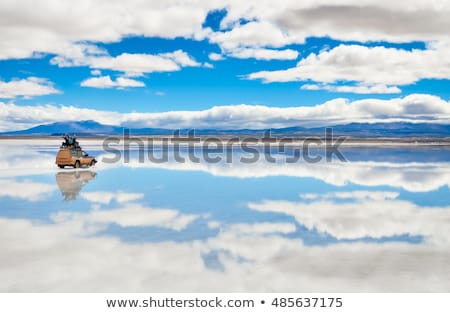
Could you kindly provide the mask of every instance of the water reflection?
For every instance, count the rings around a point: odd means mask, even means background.
[[[97,173],[89,170],[77,170],[73,171],[62,171],[58,172],[55,176],[56,178],[56,182],[63,196],[65,201],[71,201],[76,199],[84,185],[85,185],[91,180],[96,178]]]
[[[426,163],[423,150],[416,159],[413,150],[409,150],[407,162],[401,163],[398,158],[388,157],[391,150],[377,150],[377,160],[364,159],[355,149],[352,153],[360,156],[349,163],[293,164],[240,164],[170,163],[164,164],[138,163],[106,165],[100,163],[95,172],[88,170],[56,170],[53,153],[41,147],[30,148],[29,153],[21,153],[22,144],[13,149],[6,149],[11,157],[13,151],[31,162],[3,164],[0,173],[0,291],[169,292],[191,292],[208,291],[237,292],[378,291],[387,292],[450,291],[450,193],[449,188],[450,164],[443,156]],[[55,190],[57,185],[61,192],[66,202]]]

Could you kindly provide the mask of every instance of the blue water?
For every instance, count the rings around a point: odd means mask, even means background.
[[[159,164],[148,161],[139,164],[137,152],[132,150],[130,163],[118,162],[111,164],[101,162],[105,154],[98,143],[92,143],[85,149],[99,158],[100,162],[93,168],[59,170],[54,163],[57,144],[43,142],[2,140],[0,144],[0,291],[99,291],[134,292],[181,291],[185,292],[210,291],[239,292],[281,291],[285,292],[342,291],[411,291],[450,292],[450,151],[446,148],[343,148],[347,163],[336,160],[311,164],[301,160],[295,163],[285,163],[276,156],[277,163],[269,163],[263,159],[251,164],[218,162],[214,164],[203,161],[178,163],[173,160]],[[233,157],[238,157],[239,152],[233,151]]]

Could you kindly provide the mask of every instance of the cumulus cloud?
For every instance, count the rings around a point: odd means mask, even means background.
[[[60,91],[54,88],[53,83],[48,80],[44,78],[33,77],[29,77],[25,79],[18,79],[7,82],[0,80],[0,98],[12,99],[18,97],[23,97],[28,98],[36,96],[41,96],[61,93]]]
[[[88,66],[95,69],[111,70],[125,73],[128,76],[142,76],[144,73],[177,71],[184,67],[190,66],[197,67],[201,65],[185,52],[181,50],[154,55],[150,54],[137,54],[123,53],[117,56],[113,57],[106,53],[98,55],[92,55],[83,53],[71,55],[62,55],[52,58],[51,63],[61,67],[82,66]]]
[[[136,36],[170,38],[182,37],[197,40],[206,40],[220,47],[223,55],[241,58],[253,58],[261,60],[292,60],[298,58],[298,52],[285,48],[289,45],[304,43],[307,37],[325,37],[343,41],[355,41],[361,43],[380,41],[406,43],[419,41],[427,43],[428,49],[408,51],[400,49],[357,45],[345,45],[303,58],[295,68],[273,71],[264,71],[250,74],[247,78],[268,81],[312,81],[320,83],[321,89],[340,92],[369,93],[399,93],[399,86],[413,83],[425,78],[449,79],[448,37],[450,5],[444,1],[435,0],[431,1],[419,0],[409,4],[406,11],[403,4],[387,1],[367,0],[363,2],[351,0],[338,4],[330,0],[311,1],[279,0],[276,7],[269,1],[208,1],[190,0],[182,1],[170,0],[160,4],[136,0],[100,2],[82,0],[77,7],[68,1],[55,4],[50,1],[41,1],[40,6],[45,15],[35,11],[33,4],[25,0],[18,4],[4,0],[0,6],[0,19],[3,32],[0,36],[0,59],[36,57],[45,54],[55,55],[51,62],[60,66],[89,66],[94,69],[113,70],[125,73],[129,76],[139,76],[145,73],[175,71],[184,66],[202,66],[199,62],[179,51],[157,55],[125,53],[110,57],[106,51],[93,43],[119,42],[123,37]],[[209,12],[226,8],[226,13],[218,29],[203,28],[203,24]],[[349,86],[329,85],[336,81],[354,82],[358,84]],[[211,59],[221,57],[217,54],[210,54]]]
[[[365,42],[370,41],[380,41],[403,42],[447,39],[446,29],[450,26],[447,17],[450,8],[450,4],[437,0],[429,2],[421,0],[412,2],[406,11],[403,3],[394,3],[387,1],[366,0],[362,1],[345,1],[345,3],[337,3],[331,0],[323,0],[311,2],[306,1],[284,0],[278,1],[276,7],[269,1],[248,1],[244,2],[232,0],[227,13],[221,24],[222,29],[241,27],[239,23],[240,19],[270,23],[274,28],[284,31],[283,36],[278,36],[271,42],[275,44],[284,36],[289,42],[301,42],[308,37],[329,37],[340,40]],[[426,25],[418,25],[417,20],[427,21]]]
[[[101,111],[93,109],[81,108],[70,106],[41,105],[29,106],[21,106],[10,103],[4,103],[0,102],[0,118],[2,121],[0,128],[2,131],[11,130],[22,129],[42,124],[46,124],[58,121],[66,120],[68,118],[74,121],[85,120],[92,120],[93,118],[97,121],[104,124],[113,124],[118,125],[121,121],[121,114],[117,112],[105,111]]]
[[[181,50],[179,50],[172,52],[168,53],[164,53],[160,54],[160,56],[166,58],[174,60],[174,62],[182,66],[188,66],[197,67],[201,65],[201,64],[197,62],[185,52]]]
[[[51,105],[39,106],[19,106],[14,104],[0,103],[0,118],[5,122],[0,126],[3,131],[35,126],[39,124],[61,121],[63,117],[76,121],[93,119],[100,123],[111,125],[122,125],[132,127],[150,127],[176,129],[181,128],[220,128],[224,129],[243,128],[261,129],[266,128],[279,128],[293,126],[304,126],[308,127],[343,124],[354,122],[405,122],[448,123],[450,116],[450,103],[436,96],[421,94],[414,94],[401,98],[393,98],[389,100],[373,99],[366,99],[354,101],[339,98],[314,106],[284,107],[270,107],[259,105],[240,105],[216,106],[209,109],[198,111],[176,111],[152,113],[123,113],[80,108],[69,106],[55,106]]]
[[[289,43],[290,39],[288,39],[285,33],[274,25],[270,23],[262,22],[251,22],[246,24],[237,26],[228,31],[210,33],[209,38],[210,42],[218,44],[221,48],[223,54],[233,57],[243,59],[252,58],[260,60],[271,60],[275,59],[282,60],[292,60],[298,58],[298,52],[291,49],[269,49],[266,47],[281,47]],[[212,53],[209,58],[223,59],[220,54]]]
[[[89,78],[81,82],[81,86],[85,87],[102,88],[112,88],[117,87],[115,88],[137,87],[145,87],[145,84],[143,82],[123,77],[118,77],[114,82],[108,74],[107,76],[102,76]]]
[[[449,23],[445,16],[450,11],[450,6],[439,1],[431,1],[428,6],[426,1],[415,1],[407,11],[401,3],[392,3],[388,1],[379,1],[371,0],[362,2],[350,1],[343,3],[338,3],[334,1],[327,0],[311,3],[302,3],[294,4],[290,1],[285,1],[291,5],[274,12],[269,19],[274,19],[279,27],[283,27],[292,33],[300,35],[306,33],[313,36],[329,36],[338,40],[376,41],[407,42],[417,40],[438,40],[446,37],[445,30],[449,27]],[[415,21],[428,21],[421,26]]]
[[[214,53],[210,53],[208,56],[210,60],[215,61],[217,61],[224,60],[224,56],[222,54]]]
[[[354,0],[338,4],[331,0],[324,0],[312,2],[289,0],[279,0],[276,7],[269,1],[245,1],[229,0],[225,1],[171,0],[160,4],[143,2],[138,0],[122,1],[97,2],[82,0],[78,6],[74,6],[69,1],[56,4],[50,1],[41,1],[40,6],[45,15],[37,13],[31,2],[25,0],[17,4],[10,1],[3,1],[0,7],[0,17],[3,31],[0,39],[0,59],[32,57],[35,52],[59,54],[70,48],[71,45],[82,42],[108,42],[119,41],[124,37],[133,35],[151,37],[173,38],[180,37],[198,39],[208,38],[212,43],[217,43],[224,49],[240,47],[280,47],[294,43],[302,43],[307,37],[329,37],[339,40],[364,42],[373,41],[406,42],[447,40],[449,25],[448,16],[450,5],[439,0],[429,1],[421,0],[410,3],[406,11],[403,4],[386,1],[367,0],[362,3]],[[223,9],[228,10],[217,32],[202,27],[208,12]],[[416,23],[416,21],[426,21],[426,23]]]
[[[61,47],[67,47],[78,42],[106,42],[119,41],[123,37],[133,35],[151,37],[174,38],[179,37],[201,39],[206,37],[225,48],[238,46],[279,47],[293,43],[302,43],[306,37],[330,37],[338,40],[407,42],[440,40],[448,37],[446,30],[450,28],[448,17],[450,7],[446,2],[421,0],[410,3],[406,11],[403,4],[386,1],[367,0],[362,3],[358,1],[348,1],[344,4],[338,4],[330,0],[310,2],[289,0],[279,0],[276,7],[269,1],[203,1],[192,0],[184,1],[171,0],[157,3],[132,0],[125,2],[116,0],[105,2],[83,0],[76,7],[69,1],[64,1],[56,5],[50,1],[41,1],[40,6],[45,15],[36,11],[32,3],[28,1],[22,1],[18,4],[10,1],[3,1],[0,7],[0,19],[3,31],[0,39],[0,59],[32,57],[35,52],[53,53],[57,54],[62,53]],[[227,8],[227,13],[221,24],[221,30],[215,32],[201,28],[209,11]],[[240,20],[251,21],[241,26]],[[426,23],[416,23],[416,21],[426,21]]]
[[[284,70],[268,71],[262,71],[249,74],[247,79],[260,79],[266,82],[313,81],[325,83],[333,83],[341,81],[348,82],[357,82],[363,85],[355,87],[340,86],[327,88],[337,91],[354,91],[362,93],[382,91],[387,92],[398,91],[398,89],[389,89],[385,85],[405,85],[414,83],[422,79],[450,79],[450,61],[445,57],[450,51],[447,47],[432,48],[424,50],[413,50],[409,51],[394,48],[376,47],[369,47],[358,45],[340,45],[328,51],[323,51],[317,54],[313,53],[299,61],[295,67]]]
[[[230,56],[243,59],[252,58],[259,60],[271,60],[275,59],[280,60],[295,60],[298,56],[298,52],[294,50],[290,49],[279,50],[258,48],[259,49],[247,48],[238,49],[227,52]]]
[[[2,32],[0,38],[0,59],[31,57],[36,52],[56,54],[64,53],[67,47],[79,42],[109,42],[120,41],[123,37],[133,35],[151,37],[173,38],[180,37],[201,39],[203,35],[202,25],[208,12],[217,6],[216,1],[188,1],[182,2],[174,0],[165,1],[161,3],[132,0],[125,2],[117,0],[105,2],[82,0],[76,5],[69,1],[62,1],[56,4],[52,1],[40,1],[40,9],[38,13],[33,2],[25,0],[18,3],[4,0],[0,5],[0,17]]]
[[[216,43],[220,45],[222,49],[229,50],[235,49],[241,47],[282,47],[292,42],[290,38],[282,30],[272,23],[267,22],[255,21],[242,25],[238,25],[228,31],[222,32],[215,32],[209,35],[209,39],[212,43]]]
[[[96,76],[100,76],[101,75],[101,71],[99,70],[92,70],[91,73],[91,75]]]
[[[211,69],[215,67],[211,64],[212,63],[207,62],[204,62],[203,65],[204,68],[208,68]]]

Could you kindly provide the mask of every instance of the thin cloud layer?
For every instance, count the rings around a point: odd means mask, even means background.
[[[104,88],[116,88],[137,87],[145,87],[145,83],[140,81],[123,77],[119,77],[113,81],[109,75],[106,76],[94,77],[86,79],[79,84],[83,87]]]
[[[366,89],[357,88],[357,86],[349,86],[332,87],[312,85],[319,89],[363,93],[386,93],[399,92],[399,88],[393,87],[375,88],[379,86],[408,85],[423,79],[450,79],[450,62],[447,57],[450,51],[447,46],[439,46],[431,49],[410,51],[383,47],[367,47],[359,45],[341,45],[328,51],[323,51],[317,54],[313,53],[299,61],[295,67],[284,70],[268,71],[262,71],[249,74],[246,79],[260,79],[267,82],[312,81],[328,84],[339,82],[356,82],[363,85]],[[306,85],[305,89],[311,89],[311,85]]]
[[[181,50],[177,50],[172,52],[154,55],[150,54],[124,53],[114,57],[110,56],[104,51],[99,55],[91,55],[88,50],[84,50],[79,54],[70,54],[63,56],[58,56],[52,59],[51,63],[60,67],[87,66],[94,69],[112,70],[125,73],[128,76],[141,76],[145,73],[179,71],[181,67],[192,66],[199,66],[201,65],[197,62],[185,52]]]

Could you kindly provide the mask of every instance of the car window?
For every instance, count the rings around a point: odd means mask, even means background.
[[[79,150],[72,150],[71,153],[73,157],[80,157],[82,156],[82,152]]]

